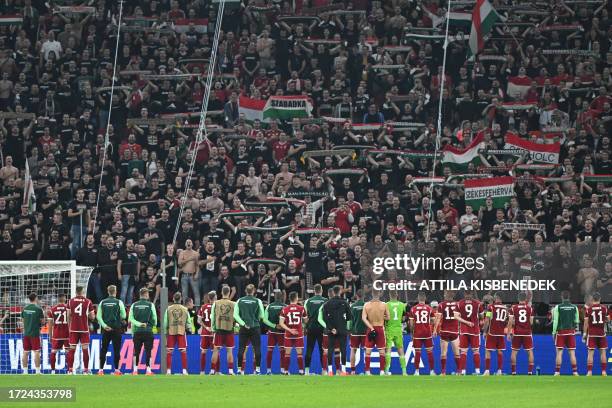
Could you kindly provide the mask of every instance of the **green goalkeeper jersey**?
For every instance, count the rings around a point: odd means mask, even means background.
[[[402,323],[403,317],[406,311],[406,305],[402,302],[393,300],[386,303],[389,313],[390,318],[385,324],[385,330],[387,331],[402,332]]]

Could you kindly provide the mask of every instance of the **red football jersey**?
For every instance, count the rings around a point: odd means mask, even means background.
[[[593,337],[601,337],[605,336],[605,328],[607,320],[608,312],[606,306],[600,304],[596,304],[585,308],[585,319],[588,318],[588,336]]]
[[[456,334],[460,333],[459,332],[459,322],[455,318],[453,313],[457,311],[457,302],[453,301],[442,301],[438,306],[438,311],[441,315],[440,333],[441,332]]]
[[[198,315],[201,319],[202,325],[201,335],[212,334],[211,323],[212,323],[210,318],[211,314],[212,304],[203,304],[198,311]]]
[[[69,335],[68,313],[68,309],[67,305],[63,303],[59,303],[52,307],[48,312],[48,318],[53,321],[53,327],[52,340],[61,340],[68,339]]]
[[[285,333],[285,337],[290,338],[298,338],[303,337],[303,319],[307,316],[306,311],[304,307],[298,304],[291,304],[284,307],[281,312],[280,317],[283,317],[285,325],[291,329],[296,330],[298,334],[293,335],[287,331]]]
[[[457,304],[457,310],[460,314],[461,318],[472,323],[474,327],[470,327],[463,323],[460,323],[460,333],[463,334],[480,335],[479,314],[483,312],[483,305],[480,301],[472,299],[461,299]]]
[[[509,311],[509,316],[514,316],[514,323],[513,334],[516,336],[528,336],[532,335],[531,319],[534,314],[533,308],[529,305],[524,303],[520,303],[512,306]]]
[[[411,308],[409,315],[409,319],[414,320],[414,331],[413,335],[415,339],[427,339],[432,337],[432,333],[431,326],[430,322],[433,315],[433,309],[429,305],[423,304],[417,304]]]
[[[77,296],[69,300],[68,305],[70,312],[69,332],[89,332],[89,318],[88,316],[90,312],[94,311],[94,307],[90,299],[83,296]]]
[[[489,325],[488,334],[494,336],[501,336],[505,335],[505,330],[507,326],[508,320],[508,310],[506,305],[500,303],[497,303],[489,305],[488,310],[488,314],[490,318]]]

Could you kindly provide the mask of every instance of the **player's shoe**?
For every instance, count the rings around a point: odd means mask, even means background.
[[[589,370],[586,374],[586,376],[592,376],[592,372],[590,371]]]
[[[171,375],[172,374],[171,369],[167,369],[166,374],[167,375]]]
[[[500,376],[504,374],[503,373],[501,370],[497,370],[496,375]]]
[[[350,374],[345,371],[341,371],[340,374],[340,376],[350,376],[348,375]]]
[[[187,369],[183,369],[182,372],[183,375],[188,375],[188,373]]]
[[[429,374],[431,376],[435,376],[437,375],[435,371],[433,370],[431,370]]]
[[[601,376],[606,377],[607,376],[607,372],[606,371],[602,371]]]
[[[121,371],[118,369],[116,369],[113,374],[113,375],[118,376],[119,376],[123,375]]]
[[[101,369],[99,370],[98,370],[97,374],[98,376],[102,376],[104,375],[104,371]]]
[[[416,370],[413,375],[416,376],[420,376],[420,372],[417,370]]]
[[[484,376],[488,376],[490,375],[490,371],[489,370],[485,370],[483,374]]]
[[[575,376],[579,376],[578,372],[573,372],[573,374],[571,375]]]
[[[560,373],[559,372],[555,372],[554,375],[555,376],[560,376]]]
[[[441,376],[446,376],[446,372],[442,371],[440,375]]]
[[[139,375],[138,371],[134,371],[133,370],[132,375],[135,376]]]
[[[387,376],[389,376],[393,374],[389,371],[387,371],[385,372]]]
[[[50,374],[53,375],[55,374],[55,370],[51,370]]]
[[[327,373],[328,376],[334,376],[334,372],[331,370],[330,369]]]
[[[82,375],[91,375],[91,373],[89,369],[85,369],[84,371],[83,369]]]
[[[153,372],[149,371],[148,371],[144,374],[147,376],[153,376],[154,374]]]

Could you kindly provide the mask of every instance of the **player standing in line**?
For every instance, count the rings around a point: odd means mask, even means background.
[[[367,327],[365,325],[362,319],[362,314],[364,305],[363,296],[363,290],[359,288],[356,292],[353,302],[350,307],[351,313],[351,321],[349,322],[350,336],[350,346],[351,350],[350,355],[350,374],[356,374],[356,355],[357,351],[365,348],[365,336]]]
[[[351,313],[349,305],[345,299],[341,298],[341,294],[343,289],[340,285],[333,286],[333,295],[322,307],[321,313],[328,333],[328,350],[327,359],[328,375],[332,376],[334,375],[332,363],[334,350],[337,344],[340,348],[341,360],[341,366],[339,374],[343,376],[347,374],[345,369],[346,365],[346,341],[348,332],[347,328]],[[338,369],[335,370],[338,374]]]
[[[201,351],[200,368],[201,375],[205,373],[207,355],[209,350],[213,349],[213,335],[211,325],[212,325],[211,316],[211,308],[216,299],[216,292],[211,290],[205,297],[204,304],[199,308],[197,316],[198,322],[201,328],[200,332],[201,339],[200,346]]]
[[[117,287],[111,284],[107,289],[108,297],[104,299],[98,304],[97,313],[97,319],[102,331],[102,342],[100,354],[100,362],[98,375],[104,375],[104,368],[106,361],[106,356],[109,344],[112,342],[113,346],[114,375],[122,375],[119,366],[121,345],[122,341],[122,332],[123,322],[127,319],[126,310],[123,302],[116,297],[117,293]]]
[[[214,302],[211,310],[211,315],[214,349],[211,364],[212,362],[211,374],[215,374],[215,372],[220,372],[219,356],[219,352],[222,347],[226,347],[228,371],[229,375],[234,375],[234,361],[233,357],[234,339],[234,328],[235,324],[234,315],[235,302],[231,301],[229,298],[231,291],[230,286],[224,285],[222,288],[222,298]]]
[[[556,363],[555,376],[559,376],[562,362],[564,349],[567,348],[569,352],[573,375],[577,376],[577,366],[575,353],[576,343],[575,335],[577,327],[579,323],[579,315],[578,308],[570,302],[570,294],[568,290],[561,293],[562,302],[552,309],[553,326],[552,333],[555,339],[556,353]]]
[[[55,374],[57,355],[58,351],[69,349],[69,343],[68,339],[69,335],[68,312],[68,308],[66,304],[66,295],[61,293],[58,297],[58,303],[51,308],[48,313],[49,333],[49,337],[51,340],[51,353],[50,358],[51,374]]]
[[[527,303],[527,292],[520,292],[518,296],[519,303],[512,306],[509,311],[508,332],[508,340],[511,340],[512,347],[511,358],[511,363],[512,375],[516,375],[516,360],[518,351],[522,348],[528,353],[528,374],[532,376],[534,365],[533,340],[532,333],[532,328],[534,317],[534,312],[532,306]]]
[[[323,338],[324,334],[324,327],[319,322],[318,317],[321,307],[327,299],[322,296],[323,289],[321,284],[314,284],[314,296],[308,298],[304,304],[308,317],[306,337],[307,337],[305,365],[305,369],[306,375],[310,374],[310,368],[313,350],[316,342],[319,352],[319,356],[323,362],[324,352]]]
[[[450,344],[455,358],[456,372],[460,372],[459,334],[459,321],[454,317],[457,310],[457,303],[454,299],[454,293],[451,291],[445,291],[444,298],[446,299],[438,305],[436,316],[436,321],[434,331],[440,334],[441,360],[441,376],[446,375],[446,368],[448,345]]]
[[[370,375],[371,352],[374,347],[377,347],[380,357],[380,375],[384,375],[384,369],[386,365],[385,346],[386,348],[384,325],[389,318],[389,311],[385,303],[380,300],[380,291],[376,290],[372,290],[372,300],[365,303],[362,313],[362,319],[367,327],[365,367],[366,375]]]
[[[606,325],[609,320],[609,313],[606,307],[600,303],[601,299],[600,293],[596,292],[592,296],[592,303],[585,308],[585,312],[583,332],[583,339],[587,345],[588,349],[587,366],[587,376],[591,376],[592,372],[594,355],[595,350],[598,350],[600,354],[601,376],[607,376],[606,368],[607,360],[607,351],[608,345],[606,337]]]
[[[76,288],[76,296],[68,301],[69,337],[70,348],[67,356],[68,363],[68,373],[72,375],[76,348],[77,345],[80,341],[83,355],[82,363],[83,369],[83,374],[89,374],[89,344],[90,340],[89,327],[89,320],[95,319],[95,310],[91,301],[84,296],[85,288],[80,286]]]
[[[323,352],[321,357],[322,375],[326,375],[327,373],[325,367],[327,364],[329,345],[329,336],[327,330],[325,320],[322,313],[323,307],[326,302],[334,296],[333,287],[328,289],[328,299],[320,306],[318,315],[317,319],[320,325],[324,330],[322,338],[322,346]],[[335,365],[336,371],[341,371],[340,348],[339,344],[334,344],[334,349],[333,360]]]
[[[298,292],[291,292],[289,295],[290,304],[282,309],[279,318],[279,326],[284,329],[284,350],[282,367],[284,368],[286,374],[289,374],[291,351],[295,347],[297,355],[299,371],[300,375],[304,374],[304,369],[303,350],[304,346],[303,329],[303,323],[308,321],[307,313],[304,307],[298,304]]]
[[[480,316],[483,312],[483,304],[479,301],[473,298],[473,291],[465,291],[464,298],[457,303],[457,312],[455,312],[455,317],[460,323],[460,334],[459,338],[460,346],[460,366],[457,371],[463,375],[466,375],[467,357],[468,348],[472,350],[474,362],[475,373],[480,375],[480,328],[479,324]]]
[[[267,339],[266,368],[268,375],[272,374],[272,360],[274,351],[277,346],[279,346],[281,366],[281,373],[284,374],[284,366],[282,363],[284,359],[284,339],[285,333],[279,325],[281,312],[286,305],[283,301],[283,292],[277,289],[274,293],[274,302],[270,303],[265,310],[263,322],[269,327]]]
[[[175,347],[178,347],[181,357],[182,374],[187,376],[187,350],[186,331],[193,332],[193,322],[188,310],[182,303],[182,296],[180,292],[176,292],[173,296],[173,304],[168,307],[165,313],[164,320],[167,336],[167,353],[166,358],[168,375],[172,373],[172,357]]]
[[[262,301],[255,297],[255,286],[252,284],[248,284],[245,289],[246,295],[238,300],[235,305],[234,312],[234,320],[240,325],[239,338],[239,349],[238,353],[239,363],[239,373],[244,373],[246,366],[246,349],[250,343],[252,347],[255,360],[255,367],[254,374],[260,374],[261,352],[261,322],[264,317],[264,309]]]
[[[24,352],[22,358],[22,362],[23,374],[28,374],[30,351],[34,356],[34,366],[36,374],[40,374],[41,370],[41,361],[40,352],[41,348],[40,333],[41,326],[44,324],[44,313],[42,309],[38,304],[38,298],[36,293],[30,293],[28,299],[30,303],[24,307],[21,313],[21,317],[23,325],[23,348]]]
[[[129,317],[128,319],[131,325],[131,330],[133,337],[134,350],[133,361],[133,375],[138,375],[139,356],[144,345],[144,359],[146,366],[146,375],[153,375],[151,368],[154,358],[151,353],[153,346],[153,327],[157,327],[157,314],[154,304],[149,301],[149,289],[144,287],[139,290],[139,300],[135,302],[130,306]]]
[[[415,360],[414,358],[415,371],[414,375],[419,375],[420,362],[421,358],[421,348],[425,347],[429,363],[430,375],[435,375],[435,367],[433,349],[433,336],[437,334],[432,331],[431,322],[433,318],[434,312],[430,306],[426,304],[426,294],[423,292],[418,292],[418,303],[412,307],[409,313],[409,318],[413,341],[413,345],[415,352]]]
[[[490,353],[497,350],[497,375],[502,375],[503,371],[503,353],[506,347],[505,340],[505,330],[508,325],[508,311],[507,306],[502,303],[501,293],[494,294],[494,303],[489,306],[486,314],[486,318],[483,331],[486,335],[485,344],[485,368],[484,375],[489,375],[491,362]]]
[[[386,348],[385,355],[388,357],[385,359],[384,372],[390,375],[391,356],[392,346],[395,346],[398,351],[402,375],[406,375],[406,363],[403,344],[403,328],[402,326],[403,320],[406,314],[406,304],[398,300],[398,296],[397,291],[390,291],[389,296],[390,300],[386,304],[389,315],[389,320],[385,321],[385,334]]]

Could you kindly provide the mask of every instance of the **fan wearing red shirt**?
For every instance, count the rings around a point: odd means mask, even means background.
[[[467,352],[470,348],[473,354],[474,364],[476,374],[480,374],[480,356],[479,352],[480,344],[480,328],[479,323],[480,315],[484,312],[483,304],[479,301],[473,298],[473,293],[470,291],[465,291],[464,299],[460,300],[457,306],[457,312],[455,312],[455,318],[459,320],[460,324],[460,334],[459,338],[460,348],[460,367],[458,370],[462,375],[466,373]]]
[[[430,375],[435,375],[435,370],[433,350],[433,337],[436,333],[432,332],[431,321],[434,315],[433,309],[426,303],[426,294],[423,292],[418,292],[418,303],[410,309],[409,316],[410,326],[412,333],[413,345],[415,352],[414,364],[415,366],[415,375],[419,375],[419,371],[421,354],[421,350],[424,346],[426,350],[430,371]]]
[[[527,293],[521,292],[518,296],[519,303],[512,306],[509,311],[508,332],[508,338],[511,339],[512,345],[511,361],[512,375],[516,375],[516,360],[517,354],[521,347],[528,353],[528,374],[531,375],[533,371],[534,362],[532,328],[534,317],[534,312],[532,306],[527,303]]]
[[[58,297],[58,303],[52,307],[48,312],[49,332],[49,337],[51,340],[51,349],[50,362],[52,373],[53,375],[55,373],[56,357],[58,351],[69,348],[69,340],[68,307],[66,303],[66,295],[60,294]]]
[[[285,330],[284,339],[284,349],[283,366],[285,373],[289,374],[289,365],[292,348],[295,347],[298,358],[299,373],[303,375],[304,371],[303,346],[304,348],[303,325],[308,319],[306,311],[303,306],[298,304],[298,293],[294,291],[289,294],[289,298],[290,304],[282,309],[279,319],[279,326]]]
[[[69,337],[70,349],[67,356],[68,372],[69,374],[73,372],[74,357],[77,345],[80,341],[83,354],[83,373],[89,374],[88,364],[89,366],[89,350],[88,348],[90,340],[89,333],[89,320],[93,320],[95,316],[94,306],[90,300],[84,296],[85,290],[82,286],[76,287],[76,296],[68,301]]]
[[[597,348],[600,354],[601,372],[601,376],[606,376],[607,350],[608,345],[606,337],[606,324],[610,319],[609,312],[605,305],[600,304],[601,300],[601,295],[597,292],[592,295],[592,301],[590,305],[585,308],[583,334],[583,338],[587,344],[588,349],[587,366],[587,377],[592,375],[594,353]]]
[[[448,345],[451,345],[455,360],[455,364],[458,370],[460,361],[459,342],[459,321],[454,317],[457,310],[457,303],[454,299],[454,292],[450,291],[445,291],[444,296],[444,300],[438,305],[434,332],[439,333],[440,337],[441,357],[441,375],[446,375],[446,366]]]
[[[207,294],[205,303],[200,308],[197,313],[198,318],[198,322],[201,327],[200,331],[201,341],[200,347],[201,349],[201,373],[205,373],[206,361],[208,351],[213,349],[213,333],[211,327],[212,323],[211,319],[212,305],[216,300],[216,291],[212,291]],[[214,367],[212,368],[218,371],[218,368]]]
[[[491,362],[490,353],[497,350],[497,375],[501,375],[503,368],[503,352],[505,349],[505,331],[508,325],[508,307],[502,303],[501,293],[494,294],[494,303],[487,308],[485,324],[483,330],[486,334],[485,345],[485,370],[484,375],[489,375]]]
[[[334,215],[335,222],[335,226],[340,230],[341,234],[345,235],[350,233],[351,227],[354,221],[353,213],[346,203],[343,197],[338,198],[339,203],[339,207],[334,209],[330,213],[330,215]]]

